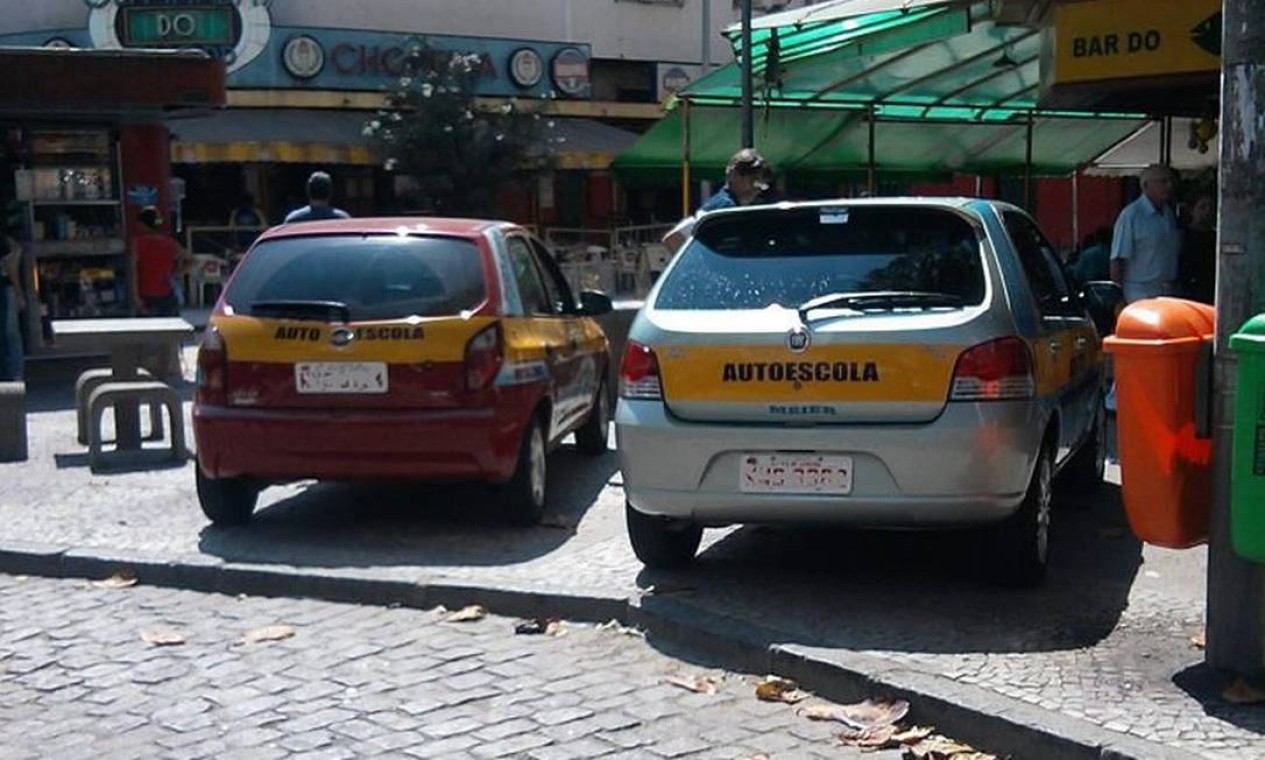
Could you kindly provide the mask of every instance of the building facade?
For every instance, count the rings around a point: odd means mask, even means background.
[[[435,49],[479,55],[483,66],[477,95],[490,99],[546,99],[563,146],[555,174],[532,186],[505,193],[504,215],[526,222],[572,226],[602,225],[622,217],[655,218],[655,191],[632,189],[632,199],[613,186],[606,169],[613,157],[660,115],[665,97],[699,76],[707,62],[718,65],[731,61],[731,48],[720,34],[740,16],[733,0],[216,0],[8,0],[0,25],[0,46],[67,47],[88,49],[201,48],[224,60],[227,71],[228,108],[210,118],[171,124],[171,159],[174,175],[184,182],[181,217],[190,224],[224,224],[244,193],[250,193],[273,222],[300,200],[304,177],[317,167],[335,174],[339,203],[359,214],[407,210],[396,199],[397,179],[383,169],[364,130],[401,74],[405,51],[419,40]],[[758,14],[807,4],[753,0]]]

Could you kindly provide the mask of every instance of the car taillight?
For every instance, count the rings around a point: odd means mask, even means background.
[[[467,344],[465,352],[466,388],[471,391],[484,390],[495,379],[504,362],[501,335],[499,325],[493,325],[475,335]]]
[[[1022,339],[1011,337],[988,342],[968,349],[958,359],[953,378],[950,401],[983,401],[1029,399],[1034,396],[1035,384],[1031,354],[1028,346]]]
[[[224,341],[217,328],[209,325],[204,333],[197,357],[196,395],[198,403],[215,406],[227,406],[227,353]]]
[[[633,341],[628,341],[622,357],[620,373],[620,397],[629,399],[662,400],[662,388],[657,358],[651,348]]]

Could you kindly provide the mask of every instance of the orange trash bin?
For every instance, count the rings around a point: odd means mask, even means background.
[[[1132,532],[1143,542],[1170,548],[1187,548],[1207,541],[1211,500],[1212,440],[1197,434],[1196,408],[1198,395],[1203,389],[1197,376],[1204,369],[1201,355],[1215,337],[1215,308],[1206,304],[1175,298],[1155,298],[1133,302],[1120,313],[1115,334],[1104,339],[1104,350],[1113,356],[1117,402],[1117,442],[1125,510]]]

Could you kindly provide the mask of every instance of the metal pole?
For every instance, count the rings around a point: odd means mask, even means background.
[[[711,25],[711,6],[712,0],[702,0],[702,36],[701,41],[702,63],[702,76],[708,74],[711,69],[711,36],[712,32]]]
[[[1213,417],[1213,502],[1207,571],[1207,662],[1211,667],[1259,677],[1265,670],[1265,567],[1246,561],[1233,553],[1229,533],[1229,505],[1236,362],[1227,345],[1229,335],[1264,306],[1261,287],[1265,285],[1265,224],[1265,126],[1258,117],[1265,105],[1265,36],[1258,32],[1265,24],[1265,6],[1257,0],[1225,0],[1223,8],[1223,72],[1222,77],[1219,203]],[[1241,420],[1243,424],[1255,424],[1255,420]]]
[[[754,148],[753,103],[753,56],[751,46],[752,0],[742,0],[741,30],[742,42],[742,110],[741,118],[742,128],[742,143],[740,147],[747,148]]]
[[[876,165],[876,110],[872,105],[869,109],[867,117],[868,121],[868,193],[870,197],[875,197],[877,188]]]
[[[1029,213],[1033,212],[1032,162],[1033,154],[1033,142],[1034,120],[1032,112],[1030,110],[1026,127],[1024,181],[1024,204]]]
[[[682,217],[689,216],[691,212],[690,205],[690,185],[691,179],[690,174],[690,103],[688,99],[682,99],[681,104],[682,144]]]
[[[1078,167],[1074,169],[1071,180],[1072,206],[1072,244],[1073,248],[1079,245],[1081,238],[1080,234],[1079,213],[1079,181],[1080,169]]]

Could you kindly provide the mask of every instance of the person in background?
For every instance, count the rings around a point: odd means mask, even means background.
[[[132,286],[132,306],[142,316],[179,316],[179,299],[172,286],[173,278],[184,273],[191,258],[181,245],[163,231],[163,219],[154,206],[145,206],[138,214],[137,219],[142,229],[141,234],[133,240],[131,248]]]
[[[1215,303],[1216,269],[1216,213],[1215,200],[1210,192],[1201,192],[1193,199],[1184,227],[1184,237],[1179,266],[1179,292],[1182,297],[1209,304]]]
[[[351,218],[347,212],[332,205],[333,183],[331,176],[327,173],[322,171],[318,171],[311,174],[307,182],[306,188],[308,200],[308,205],[297,209],[288,214],[284,220],[286,224],[309,221]]]
[[[256,204],[254,196],[250,193],[244,193],[237,207],[230,213],[229,226],[232,231],[232,245],[238,253],[246,251],[259,235],[262,228],[267,227],[267,218],[263,212]]]
[[[1079,284],[1083,284],[1087,282],[1106,280],[1110,279],[1110,255],[1112,236],[1112,232],[1110,228],[1103,226],[1086,236],[1083,246],[1074,268],[1073,274]]]
[[[701,205],[695,214],[684,219],[665,235],[662,242],[672,253],[676,252],[688,238],[698,217],[702,214],[716,210],[748,205],[758,202],[771,202],[770,190],[772,177],[772,169],[758,152],[750,148],[743,148],[732,156],[726,167],[726,185]]]
[[[1110,261],[1111,279],[1121,285],[1126,303],[1148,298],[1175,294],[1177,289],[1178,267],[1182,237],[1171,203],[1174,182],[1171,170],[1163,165],[1150,165],[1141,175],[1142,194],[1120,212],[1115,224]]]
[[[23,377],[23,347],[20,324],[20,314],[25,308],[21,285],[21,246],[8,229],[0,229],[0,381],[21,381]]]

